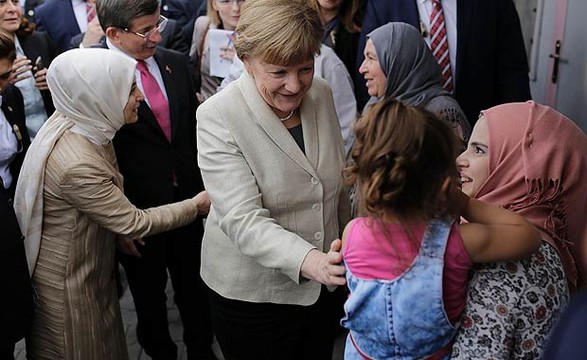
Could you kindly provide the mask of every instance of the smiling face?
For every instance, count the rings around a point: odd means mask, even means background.
[[[472,132],[470,140],[467,148],[457,159],[457,166],[460,174],[463,192],[468,195],[474,197],[478,191],[488,178],[490,173],[489,154],[489,133],[486,119],[482,115],[478,120]]]
[[[289,66],[281,66],[268,63],[257,57],[244,59],[245,66],[248,72],[254,79],[257,89],[264,100],[270,106],[277,116],[283,118],[299,107],[306,92],[311,87],[314,71],[314,60],[311,59],[301,63]]]
[[[1,29],[11,34],[17,31],[20,25],[22,13],[20,4],[18,0],[0,0],[0,29]]]
[[[156,51],[156,47],[160,42],[162,38],[160,32],[155,29],[149,37],[143,38],[133,32],[144,34],[152,30],[157,27],[160,20],[160,13],[158,9],[156,12],[150,15],[141,16],[133,20],[127,31],[113,27],[109,27],[106,32],[107,35],[116,46],[132,57],[137,60],[144,60],[154,55]]]
[[[234,0],[230,1],[226,1],[212,0],[212,8],[217,11],[220,19],[225,30],[235,30],[237,25],[240,18],[240,12],[243,2]]]
[[[369,95],[375,97],[380,97],[386,94],[385,93],[387,82],[387,78],[380,65],[378,56],[374,45],[371,39],[368,39],[364,51],[365,58],[359,69],[359,71],[365,79]]]
[[[133,83],[129,97],[128,101],[124,109],[124,120],[125,124],[130,124],[135,123],[138,119],[138,109],[142,101],[144,101],[144,96],[138,88],[135,83]]]

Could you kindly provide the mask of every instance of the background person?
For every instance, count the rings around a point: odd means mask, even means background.
[[[202,102],[217,92],[218,88],[222,82],[222,78],[210,74],[210,46],[208,38],[208,31],[211,29],[220,29],[234,31],[239,20],[241,7],[246,0],[208,0],[207,5],[207,14],[196,19],[192,40],[190,52],[190,56],[196,64],[196,76],[200,78],[201,82],[201,86],[198,95],[199,102]],[[234,38],[227,39],[227,45],[221,55],[225,60],[232,61],[235,54],[233,44]]]
[[[55,110],[46,82],[46,69],[56,55],[56,49],[46,32],[35,31],[35,25],[24,18],[22,14],[22,10],[18,0],[0,3],[0,29],[12,36],[16,47],[17,57],[12,66],[13,71],[10,78],[11,83],[16,85],[23,94],[26,118],[26,125],[32,139],[45,121]]]
[[[0,280],[3,285],[3,291],[10,296],[2,296],[0,311],[0,334],[0,359],[13,359],[15,343],[24,337],[31,325],[33,309],[33,299],[29,276],[27,268],[22,235],[14,212],[13,205],[14,194],[22,163],[30,142],[25,122],[24,106],[22,97],[18,89],[9,82],[13,62],[16,56],[16,50],[12,38],[4,32],[0,32],[0,182],[0,226],[2,237],[0,244]]]
[[[338,292],[329,292],[325,286],[344,285],[344,269],[340,264],[340,231],[349,218],[348,197],[342,183],[341,171],[344,163],[343,143],[328,85],[321,78],[314,78],[314,60],[323,32],[319,15],[307,1],[275,0],[248,0],[244,3],[237,30],[236,50],[246,69],[242,76],[202,104],[198,110],[198,158],[204,181],[213,203],[207,222],[202,251],[202,277],[211,290],[211,310],[214,332],[226,359],[331,359],[334,336],[341,309]]]
[[[112,143],[115,134],[124,124],[138,121],[137,108],[144,97],[136,86],[134,76],[135,61],[109,51],[94,49],[77,49],[65,53],[55,59],[48,72],[48,82],[57,110],[39,133],[25,159],[16,192],[15,208],[21,228],[25,234],[28,265],[36,295],[32,331],[26,336],[27,356],[36,359],[128,359],[127,349],[113,273],[116,233],[137,238],[183,225],[194,220],[198,213],[206,213],[208,202],[205,192],[179,203],[144,210],[138,209],[125,197]]]
[[[368,39],[364,50],[365,58],[359,70],[365,79],[367,88],[371,99],[368,105],[381,100],[385,96],[401,101],[405,104],[413,106],[420,106],[433,113],[448,124],[463,143],[467,142],[470,131],[470,126],[464,114],[456,100],[440,85],[441,71],[432,54],[425,44],[420,35],[412,26],[402,23],[389,23],[378,28],[367,35]]]
[[[581,276],[577,269],[575,248],[586,242],[587,228],[584,215],[587,211],[587,193],[584,179],[587,174],[587,137],[572,121],[550,108],[533,102],[505,104],[483,111],[473,131],[468,148],[457,160],[464,192],[483,201],[501,206],[522,215],[539,229],[543,241],[539,251],[529,258],[515,262],[488,264],[476,270],[470,282],[466,309],[453,351],[453,358],[468,359],[472,358],[523,359],[539,358],[546,344],[552,328],[568,301],[568,287],[572,291],[580,284]]]
[[[360,0],[310,0],[317,8],[324,26],[324,34],[322,39],[322,43],[332,48],[345,65],[349,73],[354,79],[356,71],[356,62],[362,19],[363,9]]]
[[[411,25],[420,32],[427,44],[431,45],[433,20],[442,14],[444,21],[438,21],[438,30],[434,35],[439,38],[438,45],[445,42],[439,39],[445,38],[448,45],[449,66],[452,77],[452,92],[465,114],[470,124],[474,125],[481,110],[503,103],[518,101],[525,101],[531,99],[528,72],[528,63],[518,14],[512,0],[497,0],[493,1],[479,0],[460,1],[456,0],[367,0],[359,42],[359,49],[363,49],[367,40],[366,35],[375,29],[390,22],[403,22]],[[357,77],[356,91],[359,110],[369,100],[362,79]],[[360,66],[364,58],[363,54],[359,50],[356,67]],[[444,24],[446,35],[441,37],[441,24]],[[443,11],[433,12],[435,6]],[[443,59],[444,53],[439,53],[439,59]]]

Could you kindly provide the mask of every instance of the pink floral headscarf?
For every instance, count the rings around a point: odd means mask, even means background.
[[[587,239],[587,137],[583,131],[569,119],[549,107],[530,101],[523,103],[512,103],[497,106],[482,112],[487,122],[489,133],[489,150],[490,174],[487,180],[478,191],[475,197],[484,201],[502,206],[522,215],[542,232],[544,240],[556,248],[562,261],[571,291],[576,289],[579,276],[576,263],[579,259],[578,247],[583,246]]]

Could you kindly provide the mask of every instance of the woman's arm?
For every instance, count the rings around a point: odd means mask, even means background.
[[[466,248],[473,262],[493,262],[519,259],[528,256],[540,247],[541,241],[539,233],[532,224],[527,221],[520,215],[497,206],[487,204],[472,198],[459,191],[462,215],[469,222],[460,226],[461,234]]]
[[[106,169],[96,165],[94,161],[74,163],[63,176],[60,183],[61,190],[64,200],[102,226],[116,233],[132,238],[139,238],[172,229],[190,223],[198,216],[198,204],[203,203],[205,212],[205,205],[206,196],[199,194],[194,198],[171,204],[147,209],[138,209],[127,199],[122,190],[113,183],[112,176]]]

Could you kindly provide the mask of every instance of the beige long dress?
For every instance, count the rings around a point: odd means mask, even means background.
[[[133,238],[140,237],[189,223],[195,216],[198,207],[193,199],[174,204],[146,210],[136,209],[124,196],[122,190],[122,177],[118,170],[112,143],[102,146],[93,143],[83,136],[67,131],[56,144],[47,161],[44,184],[44,217],[40,251],[32,279],[35,292],[36,307],[32,331],[26,339],[28,359],[124,360],[128,357],[114,278],[115,232],[126,234]]]

